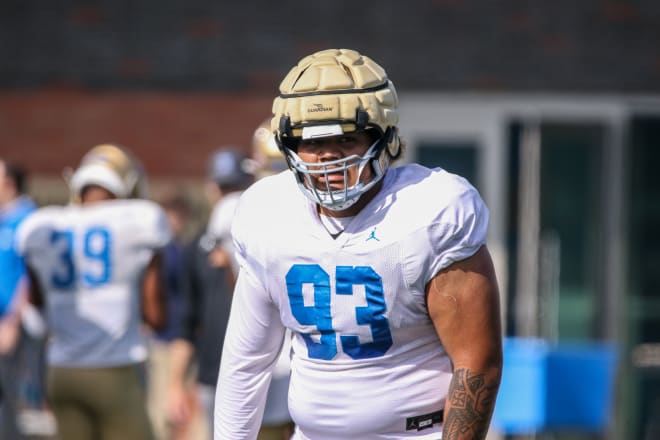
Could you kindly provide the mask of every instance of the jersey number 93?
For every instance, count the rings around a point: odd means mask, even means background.
[[[310,358],[326,360],[332,360],[337,355],[337,340],[332,321],[331,305],[332,295],[329,274],[318,265],[296,264],[291,267],[286,276],[287,290],[293,316],[303,325],[314,325],[320,333],[320,342],[314,342],[309,334],[303,334]],[[357,335],[341,335],[339,339],[343,351],[353,359],[362,359],[383,356],[393,343],[388,320],[384,314],[387,310],[381,277],[370,266],[337,266],[335,274],[335,295],[352,295],[354,285],[363,285],[365,289],[367,307],[355,307],[355,318],[358,325],[369,325],[373,342],[361,343]],[[304,284],[312,284],[314,303],[311,307],[304,305],[303,288]]]

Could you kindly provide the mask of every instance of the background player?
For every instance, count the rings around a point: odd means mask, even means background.
[[[156,203],[136,199],[144,195],[145,180],[139,162],[124,149],[115,145],[100,145],[89,150],[69,181],[72,203],[65,207],[55,206],[41,208],[24,222],[19,231],[19,250],[24,256],[32,279],[30,300],[38,306],[45,306],[50,330],[47,387],[49,401],[57,420],[59,435],[62,439],[152,439],[152,431],[145,406],[142,366],[147,356],[147,349],[141,330],[142,319],[152,328],[159,328],[165,318],[161,287],[161,261],[159,251],[171,237],[163,211]]]
[[[19,423],[29,411],[39,411],[45,415],[43,389],[43,319],[27,302],[27,279],[23,259],[16,251],[16,233],[19,226],[37,207],[27,193],[27,172],[20,164],[0,159],[0,437],[19,440],[35,432],[28,432],[33,425]]]
[[[249,158],[236,147],[224,147],[214,153],[211,159],[210,170],[211,178],[217,185],[220,191],[220,196],[211,212],[207,229],[208,235],[214,240],[216,244],[211,257],[214,261],[214,265],[220,267],[227,266],[231,268],[235,280],[238,269],[234,254],[234,250],[231,235],[231,226],[239,199],[245,189],[254,182],[254,177],[251,172]]]
[[[290,344],[291,334],[287,331],[280,354],[273,369],[272,378],[268,390],[261,427],[257,439],[262,440],[287,440],[291,437],[294,427],[288,408],[288,390],[290,378]],[[251,152],[252,160],[252,172],[256,178],[261,179],[288,170],[285,158],[281,152],[270,129],[270,119],[266,119],[256,130],[253,135]]]
[[[432,170],[413,164],[390,169],[389,164],[400,156],[396,90],[380,65],[353,50],[326,50],[305,57],[285,77],[273,105],[272,129],[292,171],[260,180],[243,194],[232,229],[240,267],[224,349],[216,398],[215,439],[254,439],[262,417],[267,387],[287,328],[294,332],[289,408],[296,424],[295,439],[369,439],[404,438],[433,439],[485,438],[500,381],[502,362],[501,335],[498,289],[486,242],[488,211],[476,190],[464,179],[438,168]]]
[[[208,194],[218,193],[218,198],[213,200],[213,208],[208,226],[187,247],[184,254],[182,285],[185,307],[179,331],[171,346],[171,374],[168,401],[168,417],[175,427],[186,425],[191,418],[196,402],[203,408],[210,436],[212,431],[214,399],[221,353],[230,308],[235,276],[234,258],[229,231],[235,208],[241,193],[254,179],[248,171],[247,156],[233,147],[216,150],[210,158],[207,178],[214,188]],[[194,358],[197,368],[196,383],[191,394],[186,380]]]

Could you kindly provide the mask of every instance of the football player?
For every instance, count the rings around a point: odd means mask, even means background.
[[[493,266],[486,244],[489,212],[477,191],[465,179],[439,168],[431,169],[415,164],[390,167],[403,151],[398,131],[397,94],[383,67],[354,50],[332,49],[306,56],[285,76],[273,104],[272,130],[291,171],[259,180],[241,196],[232,230],[240,268],[223,352],[216,398],[215,439],[254,439],[259,428],[269,381],[287,328],[293,333],[289,409],[296,426],[293,439],[481,439],[486,437],[501,377],[502,357],[499,295]]]
[[[249,172],[259,179],[287,170],[288,166],[284,156],[280,150],[270,128],[271,119],[269,117],[259,125],[253,134],[251,146],[251,157],[248,161]]]
[[[39,409],[43,404],[39,365],[31,365],[29,369],[23,367],[29,354],[36,353],[41,354],[43,342],[41,335],[31,331],[22,331],[22,327],[29,329],[29,317],[33,316],[42,324],[41,316],[26,302],[26,272],[23,260],[15,249],[16,233],[21,223],[37,208],[26,192],[27,172],[21,165],[0,158],[0,438],[21,439],[27,437],[24,427],[18,421],[27,409]],[[32,389],[34,399],[27,399],[23,390]]]
[[[288,408],[288,389],[290,377],[290,346],[291,334],[287,331],[281,351],[274,366],[270,384],[267,395],[262,423],[256,440],[289,440],[293,431],[293,424]],[[284,156],[278,147],[270,127],[270,117],[258,126],[253,135],[251,150],[251,160],[253,167],[252,173],[259,179],[288,170],[287,164]]]
[[[220,192],[220,197],[212,209],[207,228],[207,233],[217,244],[211,256],[212,264],[218,267],[230,267],[235,280],[238,267],[234,257],[234,250],[230,234],[231,226],[238,201],[242,193],[254,180],[250,169],[249,158],[236,147],[225,147],[213,153],[210,162],[210,177],[216,184]]]
[[[47,391],[50,404],[56,417],[60,439],[122,438],[127,439],[149,439],[153,436],[145,405],[142,371],[147,352],[141,329],[142,321],[153,328],[159,328],[164,322],[165,315],[161,286],[161,261],[159,251],[169,240],[170,234],[164,213],[157,204],[143,199],[145,181],[139,162],[123,148],[116,145],[102,145],[91,148],[69,180],[72,203],[66,206],[53,206],[41,208],[24,222],[19,230],[19,251],[25,258],[31,278],[31,301],[38,306],[44,306],[49,326]]]

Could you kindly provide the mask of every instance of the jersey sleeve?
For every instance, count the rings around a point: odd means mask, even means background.
[[[231,228],[236,211],[239,199],[239,194],[232,193],[219,201],[214,207],[211,213],[209,220],[208,228],[207,232],[215,239],[221,241],[229,241],[231,238]]]
[[[155,249],[163,248],[171,239],[171,231],[168,224],[165,212],[155,203],[144,201],[139,201],[144,203],[139,206],[140,211],[139,214],[140,224],[138,237],[141,241],[142,245],[148,248]]]
[[[231,221],[226,218],[226,214],[221,201],[213,207],[210,216],[207,231],[208,234],[217,240],[223,240],[230,236]]]
[[[432,257],[427,281],[454,262],[463,260],[475,254],[486,242],[489,217],[489,211],[478,192],[473,187],[469,186],[465,190],[456,196],[440,214],[436,220],[429,227],[428,233],[432,250]]]
[[[248,222],[241,222],[241,208],[238,209],[236,223],[244,227],[233,227],[238,259],[241,265],[233,296],[231,312],[224,343],[215,403],[215,420],[214,435],[215,439],[256,439],[262,420],[268,388],[283,343],[285,330],[276,307],[263,284],[258,255],[249,253],[250,249],[243,233],[249,231]]]
[[[31,253],[44,249],[51,229],[44,225],[42,211],[39,211],[26,218],[18,227],[14,244],[16,252],[24,258],[28,258]]]

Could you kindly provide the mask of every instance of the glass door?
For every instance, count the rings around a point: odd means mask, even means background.
[[[511,281],[508,308],[510,334],[537,336],[552,340],[565,339],[588,339],[599,337],[600,305],[604,303],[600,287],[603,278],[602,245],[607,182],[602,171],[607,130],[605,125],[596,123],[578,123],[547,121],[518,121],[511,124],[509,131],[510,141],[509,167],[512,171],[508,189],[510,202],[509,219]]]
[[[626,425],[630,426],[629,438],[648,440],[660,438],[660,116],[633,116],[630,126],[629,167],[629,186],[628,235],[630,239],[628,249],[628,294],[625,308],[627,315],[627,341],[630,362],[623,365],[628,374],[624,375],[623,394]]]

